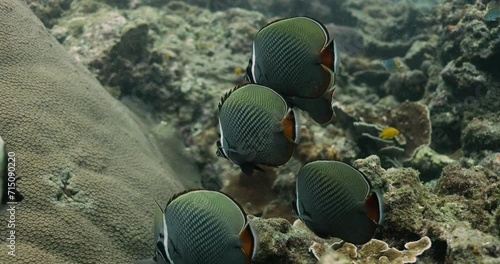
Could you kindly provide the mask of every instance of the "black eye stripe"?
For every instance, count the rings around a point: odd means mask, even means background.
[[[159,255],[163,260],[164,261],[166,262],[166,258],[167,260],[164,244],[162,242],[158,241],[156,244],[156,249],[157,255]]]

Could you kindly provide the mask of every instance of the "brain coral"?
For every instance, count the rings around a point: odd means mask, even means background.
[[[17,205],[15,216],[16,246],[15,259],[7,254],[7,242],[4,236],[8,230],[5,210],[0,217],[1,247],[0,263],[130,263],[134,260],[149,257],[153,251],[152,226],[155,199],[164,204],[170,195],[184,188],[173,166],[180,162],[178,158],[167,160],[157,146],[157,140],[149,133],[140,120],[118,101],[112,98],[86,69],[71,60],[64,50],[21,0],[0,0],[0,134],[6,142],[7,151],[15,152],[18,189],[24,196],[24,200]]]

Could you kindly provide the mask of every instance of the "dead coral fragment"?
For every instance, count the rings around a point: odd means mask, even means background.
[[[346,243],[339,249],[333,252],[337,253],[341,253],[352,261],[352,263],[362,264],[375,263],[390,263],[394,264],[415,263],[417,260],[417,256],[421,255],[423,252],[431,247],[431,240],[426,236],[417,241],[409,242],[405,244],[405,250],[400,251],[394,248],[389,248],[388,244],[381,240],[373,239],[364,245],[359,249],[354,245],[350,243]],[[309,248],[310,253],[312,251],[315,257],[319,259],[321,264],[328,264],[339,263],[335,260],[344,260],[333,253],[331,247],[327,244],[315,243]]]
[[[365,244],[359,249],[351,243],[345,243],[343,247],[337,250],[337,252],[341,252],[350,258],[355,263],[361,264],[368,263],[415,263],[417,260],[417,256],[421,255],[423,252],[431,247],[431,240],[426,236],[417,241],[409,242],[405,244],[405,249],[401,251],[394,248],[389,248],[388,244],[383,241],[375,239],[370,240],[369,242]],[[326,264],[335,262],[327,262],[322,259],[319,262]]]
[[[311,253],[318,259],[320,264],[324,264],[345,263],[345,258],[339,257],[339,253],[351,260],[351,263],[363,264],[380,263],[390,263],[394,264],[413,263],[417,262],[417,256],[421,255],[426,250],[430,248],[432,243],[429,237],[425,236],[420,239],[421,240],[409,242],[404,245],[405,249],[401,251],[393,247],[389,249],[389,245],[384,241],[373,239],[358,248],[356,245],[350,243],[346,243],[342,241],[330,244],[325,242],[321,243],[314,241],[308,250]],[[293,227],[304,230],[310,235],[314,235],[300,220],[296,220],[293,225]]]

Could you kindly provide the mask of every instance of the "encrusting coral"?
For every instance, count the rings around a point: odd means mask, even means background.
[[[149,257],[152,252],[154,199],[164,204],[171,195],[185,188],[176,177],[170,161],[165,159],[158,147],[159,143],[138,118],[119,102],[110,96],[87,70],[69,57],[66,52],[23,2],[19,0],[0,0],[0,122],[1,134],[6,143],[7,151],[16,153],[16,173],[19,178],[17,190],[25,196],[16,211],[15,261],[5,252],[0,253],[0,263],[106,263],[116,262],[123,263],[136,259]],[[0,234],[8,234],[7,224],[1,224]],[[0,222],[7,223],[6,214],[1,214]],[[7,250],[7,241],[2,239],[0,246]]]

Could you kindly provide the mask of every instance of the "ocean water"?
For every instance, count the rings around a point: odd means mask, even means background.
[[[2,188],[0,263],[155,263],[155,200],[164,211],[171,197],[184,190],[201,188],[225,193],[236,201],[250,218],[258,238],[259,249],[251,263],[442,263],[500,263],[500,18],[490,22],[484,15],[500,7],[499,1],[437,0],[210,0],[206,1],[132,0],[121,1],[73,0],[0,0],[0,136],[4,141],[8,160],[1,164]],[[236,158],[227,158],[230,148],[248,160],[258,155],[253,148],[268,150],[263,159],[281,155],[262,134],[255,133],[229,147],[218,148],[217,141],[231,140],[226,126],[221,126],[221,106],[231,89],[248,84],[252,61],[263,59],[252,57],[256,35],[272,21],[301,16],[312,18],[325,28],[329,41],[335,41],[337,67],[328,66],[335,75],[334,96],[323,93],[335,115],[327,124],[317,124],[308,111],[319,104],[296,109],[297,139],[290,157],[279,165],[246,160],[256,170],[246,176]],[[368,244],[330,246],[339,239],[321,239],[302,224],[289,204],[296,204],[296,178],[302,165],[318,160],[342,161],[364,174],[371,191],[377,190],[383,197],[383,220]],[[284,64],[271,66],[285,72],[292,66],[286,63],[302,56],[316,56],[316,63],[285,80],[303,79],[322,62],[319,54],[307,55],[301,49],[277,48],[267,55]],[[229,118],[231,125],[251,130],[262,120],[251,120],[252,125],[240,124],[236,113]],[[200,249],[188,245],[180,249],[185,254],[199,254]],[[291,96],[280,95],[290,109],[298,105]],[[218,263],[214,254],[207,254],[205,263]],[[362,201],[358,201],[362,212],[374,209]],[[215,237],[205,237],[211,248],[219,242]],[[338,208],[350,206],[331,198]],[[288,128],[279,119],[280,133]],[[311,87],[292,87],[304,91]],[[252,105],[251,100],[239,103]]]

